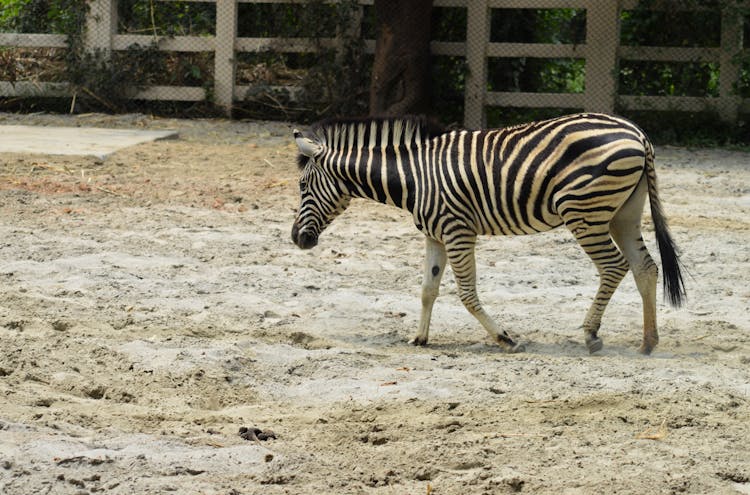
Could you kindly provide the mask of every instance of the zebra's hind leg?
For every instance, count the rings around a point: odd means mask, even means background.
[[[439,293],[440,283],[444,272],[446,261],[446,253],[444,245],[433,239],[426,237],[426,250],[424,264],[424,275],[422,283],[422,308],[418,332],[410,342],[414,345],[425,346],[428,341],[429,329],[433,305]]]
[[[647,189],[644,176],[633,194],[615,215],[610,224],[612,236],[630,265],[643,303],[643,340],[639,352],[648,355],[659,342],[656,320],[656,290],[658,275],[658,268],[651,257],[644,243],[641,232],[641,219],[647,193]]]
[[[517,343],[510,337],[506,331],[502,330],[483,308],[478,298],[476,288],[476,267],[474,249],[476,237],[462,236],[458,240],[446,244],[447,254],[456,279],[460,299],[466,308],[482,325],[492,339],[496,342],[507,352],[517,353],[525,351],[525,346]]]
[[[590,353],[598,352],[603,346],[602,340],[597,336],[602,316],[611,297],[629,269],[629,265],[611,238],[607,224],[590,225],[580,220],[565,223],[574,235],[581,246],[596,266],[600,277],[599,289],[584,320],[583,327],[586,345]]]

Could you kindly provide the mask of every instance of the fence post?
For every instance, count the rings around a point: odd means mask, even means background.
[[[465,104],[464,127],[476,129],[484,127],[486,123],[485,102],[487,90],[487,46],[489,42],[490,28],[490,18],[487,0],[468,0],[467,13],[466,61],[468,69],[465,81]]]
[[[743,50],[743,19],[737,9],[726,8],[722,11],[721,30],[721,40],[719,74],[719,114],[721,119],[730,123],[736,123],[738,117],[740,98],[736,92],[735,85],[739,81],[741,73],[741,66],[733,60],[735,56]]]
[[[235,76],[236,63],[235,58],[235,43],[237,31],[237,0],[216,0],[216,27],[214,53],[214,100],[217,105],[224,108],[226,115],[230,117],[234,98]]]
[[[585,111],[613,113],[617,97],[617,90],[619,74],[618,65],[618,50],[620,42],[619,0],[590,0],[587,5],[586,28],[585,94]]]
[[[112,44],[113,36],[116,32],[117,20],[117,0],[91,0],[89,12],[87,16],[86,23],[85,45],[88,52],[100,51],[105,58],[109,58],[112,48]]]

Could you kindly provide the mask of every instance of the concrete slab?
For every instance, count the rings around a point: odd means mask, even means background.
[[[142,143],[162,139],[177,138],[178,132],[170,130],[163,131],[120,129],[113,129],[89,127],[60,127],[16,125],[0,125],[0,153],[6,152],[63,155],[94,156],[103,159],[108,155],[120,149]]]

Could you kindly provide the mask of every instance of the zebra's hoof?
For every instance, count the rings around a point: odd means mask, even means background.
[[[638,352],[646,356],[650,355],[653,349],[653,346],[644,343],[639,347]]]
[[[428,340],[426,337],[416,336],[408,342],[412,345],[422,347],[427,345]]]
[[[592,354],[599,351],[603,348],[603,342],[601,338],[595,337],[587,341],[586,344],[588,348],[590,354]]]
[[[522,353],[526,351],[526,348],[524,344],[519,343],[515,345],[510,349],[510,353]]]

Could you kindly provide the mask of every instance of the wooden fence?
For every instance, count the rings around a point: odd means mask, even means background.
[[[431,42],[432,54],[465,57],[468,68],[466,83],[464,125],[475,128],[484,125],[486,106],[517,107],[554,107],[612,112],[616,107],[629,110],[664,110],[675,109],[689,111],[715,110],[727,121],[735,122],[739,112],[750,112],[750,99],[742,99],[735,91],[741,77],[736,55],[743,53],[743,17],[735,12],[722,12],[720,47],[704,48],[620,46],[620,11],[636,9],[639,0],[434,0],[435,7],[463,7],[467,9],[467,39],[463,42]],[[236,84],[236,56],[241,53],[271,50],[292,53],[313,52],[316,45],[312,40],[301,38],[250,38],[237,36],[238,3],[301,3],[296,0],[199,0],[217,5],[215,36],[195,36],[155,37],[151,35],[121,34],[117,32],[117,0],[90,0],[91,7],[86,26],[86,43],[89,48],[102,50],[106,53],[125,49],[134,44],[146,46],[157,40],[160,50],[175,52],[214,52],[213,102],[230,112],[233,104],[246,94],[250,87]],[[710,62],[720,65],[718,96],[631,96],[617,94],[619,60],[674,62]],[[536,93],[487,91],[487,57],[573,58],[585,60],[585,90],[581,93]],[[490,42],[490,9],[555,9],[570,8],[586,10],[586,35],[584,44],[518,43]],[[0,81],[0,96],[72,96],[72,90],[66,83],[16,82]],[[184,86],[152,86],[134,93],[133,99],[187,101],[201,101],[207,98],[206,88]],[[66,47],[64,35],[0,33],[0,47]],[[374,53],[375,40],[365,40],[366,51]],[[360,5],[372,5],[373,0],[360,0]],[[336,44],[336,39],[325,39],[322,44]]]

